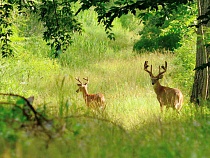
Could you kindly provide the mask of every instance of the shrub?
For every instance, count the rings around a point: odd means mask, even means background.
[[[157,38],[158,48],[164,49],[166,50],[173,51],[181,46],[181,35],[178,33],[169,33],[166,35],[164,35]]]
[[[153,39],[149,39],[143,38],[141,39],[134,44],[133,49],[135,51],[140,52],[140,50],[144,50],[151,51],[156,50],[158,46],[157,45],[157,40]]]
[[[192,5],[191,7],[185,6],[179,6],[177,10],[171,10],[170,12],[171,14],[166,17],[161,16],[165,13],[159,12],[151,12],[142,14],[141,18],[142,18],[144,24],[144,28],[139,33],[140,36],[141,34],[140,40],[136,42],[133,48],[135,51],[140,52],[141,50],[142,49],[150,51],[155,50],[162,50],[160,49],[172,51],[182,46],[181,44],[183,39],[187,36],[191,36],[192,32],[193,34],[193,29],[188,25],[192,25],[194,22],[196,12],[196,8],[195,4],[190,4]],[[146,19],[144,18],[147,17]]]

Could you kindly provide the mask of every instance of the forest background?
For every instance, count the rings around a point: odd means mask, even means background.
[[[199,107],[195,106],[190,101],[195,72],[193,71],[196,66],[196,58],[197,32],[195,27],[188,27],[195,24],[198,10],[195,2],[190,5],[181,5],[162,22],[163,11],[139,11],[139,17],[129,13],[113,20],[113,28],[104,30],[104,26],[98,23],[98,15],[93,8],[79,12],[76,17],[82,27],[69,36],[62,37],[70,39],[69,44],[61,43],[66,40],[54,40],[45,34],[48,27],[46,21],[50,21],[50,17],[47,17],[45,22],[39,19],[41,14],[24,9],[20,12],[14,3],[6,21],[1,20],[1,51],[2,57],[0,61],[1,68],[0,73],[1,77],[0,86],[1,93],[0,120],[0,157],[7,157],[129,157],[208,157],[210,153],[208,149],[210,126],[208,101],[202,100]],[[184,105],[180,116],[171,109],[160,114],[159,104],[147,73],[143,69],[143,64],[147,59],[153,66],[153,72],[158,73],[158,66],[168,61],[168,69],[161,83],[166,86],[179,88],[184,95]],[[92,111],[86,107],[81,94],[76,93],[77,87],[75,77],[89,77],[90,83],[88,88],[91,93],[101,92],[105,95],[107,107],[103,114]],[[33,119],[27,119],[24,107],[28,105]],[[36,97],[32,105],[24,99],[30,96]],[[76,13],[80,6],[77,2],[71,8]],[[10,2],[2,1],[1,7]],[[60,49],[59,42],[64,45],[64,49]],[[9,27],[5,27],[4,22],[8,22]],[[1,8],[1,15],[6,11]],[[9,45],[3,45],[6,40]]]

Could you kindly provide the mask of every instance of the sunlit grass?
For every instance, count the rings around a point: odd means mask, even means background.
[[[1,66],[0,77],[0,91],[6,93],[16,93],[28,97],[34,94],[35,98],[33,106],[38,110],[45,108],[45,113],[52,119],[56,120],[61,124],[66,123],[66,128],[62,137],[56,138],[49,142],[45,140],[42,136],[32,137],[29,133],[17,132],[18,138],[15,142],[10,136],[6,139],[0,138],[0,157],[46,157],[82,157],[86,158],[93,157],[172,157],[207,157],[209,154],[209,134],[210,130],[208,102],[201,103],[205,106],[196,109],[193,104],[189,103],[189,86],[187,90],[180,85],[190,76],[183,71],[179,72],[179,68],[182,68],[182,61],[177,59],[177,54],[173,54],[167,53],[163,54],[159,52],[153,53],[145,52],[141,54],[132,51],[133,43],[135,39],[135,35],[127,30],[122,31],[122,27],[118,20],[115,30],[116,37],[116,41],[112,41],[108,40],[103,29],[92,20],[95,15],[85,12],[83,18],[89,25],[93,25],[92,28],[85,26],[85,31],[82,36],[76,35],[74,42],[68,50],[57,59],[52,59],[48,58],[47,53],[48,47],[44,45],[42,40],[38,40],[30,39],[25,45],[25,49],[17,53],[14,58],[8,59],[0,59]],[[161,114],[159,105],[149,77],[148,73],[144,71],[143,66],[145,61],[153,65],[153,69],[154,75],[159,73],[158,67],[168,61],[168,68],[162,80],[160,81],[162,85],[179,88],[183,92],[184,98],[184,105],[181,114],[177,114],[174,110],[170,109]],[[74,77],[89,77],[88,89],[89,93],[95,93],[102,92],[105,96],[107,109],[101,114],[87,108],[81,93],[76,93],[77,88],[77,82]],[[8,137],[12,132],[16,134],[16,131],[8,131]],[[180,53],[186,53],[184,47]],[[193,65],[185,62],[189,67]],[[181,59],[183,54],[178,54]],[[176,76],[178,73],[183,73],[179,76]],[[44,48],[37,47],[37,45],[41,46]],[[188,57],[191,58],[193,53]]]
[[[168,73],[173,70],[174,66],[172,63],[173,55],[171,54],[145,54],[136,56],[129,52],[123,56],[128,56],[128,58],[121,57],[121,59],[117,58],[118,59],[113,58],[107,61],[105,60],[90,64],[88,67],[74,69],[68,68],[65,69],[65,74],[71,77],[64,82],[64,86],[63,88],[65,92],[71,94],[71,98],[74,103],[85,106],[85,104],[81,94],[76,94],[77,84],[76,86],[77,81],[73,77],[89,77],[89,82],[88,89],[89,93],[97,93],[99,92],[104,93],[106,100],[107,107],[106,112],[113,116],[115,120],[127,129],[132,129],[140,125],[140,122],[143,122],[153,116],[159,114],[160,110],[159,108],[159,104],[156,98],[156,95],[150,82],[150,78],[148,74],[143,69],[144,60],[148,60],[153,66],[155,75],[158,73],[158,66],[164,64],[165,60],[169,62],[168,71],[162,81],[163,85],[170,86],[170,84],[175,85],[179,84],[173,83]],[[69,73],[66,71],[70,69]]]
[[[47,109],[47,113],[52,118],[66,118],[67,128],[63,139],[56,139],[52,142],[47,143],[49,145],[47,149],[45,141],[39,138],[27,139],[20,137],[21,142],[15,144],[15,150],[9,149],[10,145],[3,147],[1,155],[10,155],[10,153],[14,153],[28,157],[38,157],[45,154],[49,157],[56,155],[56,157],[68,157],[70,152],[74,157],[149,157],[191,157],[193,154],[199,157],[210,154],[207,149],[208,143],[201,144],[208,139],[209,124],[207,120],[209,116],[208,108],[200,112],[196,112],[192,105],[187,102],[189,95],[184,93],[186,100],[181,114],[179,115],[171,109],[161,114],[156,95],[150,82],[149,75],[143,69],[144,60],[148,60],[153,65],[154,73],[158,73],[158,66],[163,64],[165,60],[168,61],[168,71],[161,82],[164,85],[168,86],[175,85],[179,86],[179,84],[173,82],[173,75],[169,75],[174,69],[173,61],[174,55],[170,54],[152,54],[134,55],[131,51],[119,58],[99,61],[78,68],[67,66],[61,68],[51,65],[53,69],[45,69],[48,71],[41,71],[42,63],[39,68],[33,70],[33,75],[30,75],[28,83],[19,87],[23,90],[16,91],[16,94],[20,92],[24,95],[35,95],[35,108],[39,108],[46,104]],[[108,121],[94,119],[95,114],[88,110],[83,99],[82,94],[76,92],[77,87],[75,77],[89,77],[90,82],[88,86],[89,93],[94,93],[101,92],[105,95],[107,107],[103,115],[98,117]],[[11,75],[10,80],[17,80],[12,83],[18,86],[22,79],[22,75]],[[24,68],[28,68],[34,64],[35,60],[32,65],[23,63],[12,69],[18,72]],[[6,81],[9,77],[6,75],[2,76],[2,81]],[[37,152],[37,155],[30,155],[31,151]],[[21,73],[27,76],[27,71]],[[76,135],[71,131],[77,131]],[[68,102],[67,108],[64,106]],[[205,153],[200,151],[205,149]],[[4,143],[5,139],[0,142]],[[9,72],[13,72],[11,68]],[[73,116],[81,116],[79,118]],[[92,117],[85,117],[90,115]]]

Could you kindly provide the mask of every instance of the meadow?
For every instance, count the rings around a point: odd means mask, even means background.
[[[22,130],[8,126],[1,121],[0,153],[0,157],[28,157],[32,158],[65,157],[79,157],[83,158],[96,157],[139,157],[143,158],[152,157],[175,157],[206,158],[210,156],[209,146],[210,134],[210,113],[209,106],[204,102],[202,106],[197,108],[189,102],[191,88],[193,83],[195,59],[195,40],[186,40],[182,47],[174,53],[164,53],[157,51],[152,53],[146,52],[139,54],[132,50],[134,41],[139,38],[135,33],[136,30],[131,31],[122,27],[119,21],[116,22],[114,31],[116,35],[116,41],[109,40],[101,27],[96,24],[92,17],[86,17],[92,15],[87,13],[83,19],[88,19],[83,35],[75,35],[73,44],[68,50],[57,59],[50,58],[49,55],[50,50],[40,36],[35,38],[27,38],[23,40],[14,38],[14,42],[13,47],[16,48],[15,56],[10,58],[0,59],[1,71],[0,89],[2,93],[9,93],[18,94],[26,97],[35,96],[33,106],[38,110],[43,112],[46,116],[55,121],[55,125],[64,127],[62,135],[49,139],[41,133],[32,130]],[[166,60],[168,63],[168,69],[160,83],[166,86],[179,88],[184,93],[184,105],[180,115],[171,109],[161,114],[159,105],[148,74],[143,69],[143,65],[146,60],[153,65],[153,73],[158,74],[158,65],[163,65]],[[100,92],[104,94],[106,99],[106,108],[104,113],[97,113],[86,107],[81,93],[76,93],[77,88],[75,77],[88,77],[90,81],[88,88],[89,93],[95,93]]]

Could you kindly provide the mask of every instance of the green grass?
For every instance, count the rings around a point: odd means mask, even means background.
[[[114,58],[107,60],[101,60],[77,68],[68,66],[62,67],[58,62],[45,59],[30,58],[31,63],[19,59],[18,68],[16,65],[5,68],[5,72],[1,79],[2,85],[1,91],[21,94],[27,97],[31,95],[35,95],[35,101],[34,106],[37,108],[42,106],[46,103],[48,115],[53,118],[60,118],[61,114],[60,107],[68,100],[69,102],[68,113],[64,107],[62,117],[85,115],[84,117],[63,119],[67,124],[65,133],[62,138],[58,138],[48,143],[49,147],[47,149],[45,140],[40,137],[32,137],[20,134],[18,139],[14,145],[9,144],[3,146],[0,153],[5,156],[14,154],[18,157],[44,157],[79,157],[206,157],[210,154],[208,149],[209,129],[209,109],[205,108],[203,112],[196,112],[193,106],[188,103],[189,94],[184,93],[185,101],[181,116],[177,115],[173,110],[169,110],[168,113],[160,114],[160,109],[148,75],[143,69],[143,64],[146,59],[154,66],[154,72],[158,71],[158,65],[168,61],[168,73],[166,73],[161,83],[168,86],[172,85],[182,89],[179,84],[173,82],[173,76],[167,75],[176,68],[173,64],[174,55],[168,54],[146,54],[137,56],[130,52],[126,53],[122,57]],[[90,81],[88,89],[90,93],[101,92],[105,94],[107,106],[104,116],[98,116],[101,118],[112,121],[121,126],[123,130],[114,124],[102,120],[85,117],[88,115],[92,116],[92,112],[88,112],[81,94],[75,92],[77,88],[75,77],[84,77],[88,76]],[[77,131],[78,135],[71,132],[73,130]],[[27,83],[21,84],[22,80]],[[11,83],[15,86],[10,87]],[[5,140],[0,141],[4,144]],[[7,87],[8,91],[3,88]],[[31,155],[32,152],[37,154]]]
[[[15,130],[6,126],[5,122],[0,122],[1,129],[6,129],[0,138],[0,157],[28,157],[32,158],[53,157],[80,157],[84,158],[95,157],[161,157],[182,157],[203,158],[209,156],[210,124],[209,119],[210,111],[206,102],[198,110],[189,102],[190,92],[193,75],[191,69],[194,56],[185,52],[185,48],[180,49],[177,54],[144,53],[139,55],[132,51],[133,42],[135,37],[133,34],[124,29],[117,22],[116,33],[116,41],[109,41],[106,36],[101,27],[93,26],[95,29],[87,28],[83,36],[75,35],[75,43],[58,59],[50,59],[47,55],[48,49],[43,41],[39,39],[27,39],[25,43],[21,43],[25,46],[12,58],[6,59],[0,59],[1,68],[0,73],[1,78],[0,85],[1,92],[6,93],[13,93],[22,95],[26,97],[33,95],[35,96],[34,107],[39,110],[45,108],[45,112],[50,118],[54,119],[56,125],[66,125],[63,135],[55,138],[48,142],[46,140],[46,136],[42,135],[38,130],[33,129],[26,132],[22,130]],[[158,66],[168,62],[168,70],[161,82],[164,86],[177,87],[184,93],[184,106],[180,115],[171,109],[161,114],[156,95],[151,84],[149,75],[143,69],[143,64],[147,59],[153,66],[154,75],[158,73]],[[95,93],[99,92],[104,93],[106,100],[107,108],[103,114],[94,113],[86,107],[81,93],[76,93],[77,88],[75,77],[89,77],[90,82],[88,86],[89,93]],[[188,78],[189,83],[185,85],[186,78]],[[31,133],[37,133],[36,137]],[[184,59],[185,54],[189,55]],[[189,66],[186,70],[186,65]]]

